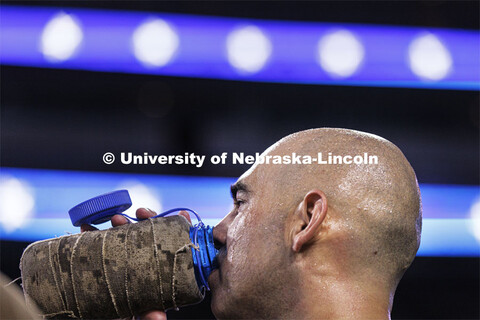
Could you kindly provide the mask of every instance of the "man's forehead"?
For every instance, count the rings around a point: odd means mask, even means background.
[[[250,179],[248,178],[254,174],[254,172],[258,166],[258,165],[259,164],[255,163],[246,171],[237,179],[237,183],[240,182]]]
[[[236,192],[240,191],[251,192],[254,184],[255,177],[256,177],[258,173],[259,167],[257,164],[253,164],[247,171],[243,173],[231,187],[231,191],[233,196],[235,196]]]
[[[251,180],[252,180],[254,175],[257,175],[260,170],[265,169],[266,165],[255,162],[253,165],[238,178],[237,182],[241,181],[245,181],[244,183],[248,183],[246,181]],[[265,150],[261,155],[262,156],[266,156],[270,154],[276,149],[278,149],[279,145],[280,145],[280,141],[278,141]]]
[[[241,190],[244,191],[251,191],[252,187],[255,183],[255,181],[265,177],[266,174],[272,166],[255,162],[253,165],[238,178],[236,183],[231,186],[232,192]],[[278,150],[281,145],[281,141],[278,141],[272,145],[263,152],[260,156],[266,156],[273,153],[274,150]]]

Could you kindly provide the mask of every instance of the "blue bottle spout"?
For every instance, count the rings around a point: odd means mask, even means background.
[[[219,251],[214,247],[213,228],[209,226],[204,226],[203,223],[199,223],[199,224],[190,228],[190,238],[195,247],[191,247],[197,283],[200,289],[205,288],[209,291],[208,281],[208,277],[214,270],[218,268],[216,257]]]

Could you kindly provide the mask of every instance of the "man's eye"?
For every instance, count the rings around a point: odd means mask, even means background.
[[[243,202],[245,201],[239,200],[235,200],[234,202],[235,206],[240,206],[245,203]]]

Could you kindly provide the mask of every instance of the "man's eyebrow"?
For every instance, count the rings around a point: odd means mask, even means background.
[[[241,182],[237,182],[234,184],[232,184],[230,188],[231,192],[232,198],[235,198],[237,193],[237,192],[242,191],[247,192],[249,191],[247,186],[243,183]]]

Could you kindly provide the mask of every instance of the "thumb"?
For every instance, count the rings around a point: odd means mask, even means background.
[[[97,228],[87,224],[82,224],[81,227],[81,232],[92,231],[98,230]]]
[[[140,316],[140,319],[145,320],[167,320],[167,316],[165,312],[154,310],[156,311],[151,311],[147,312]]]

